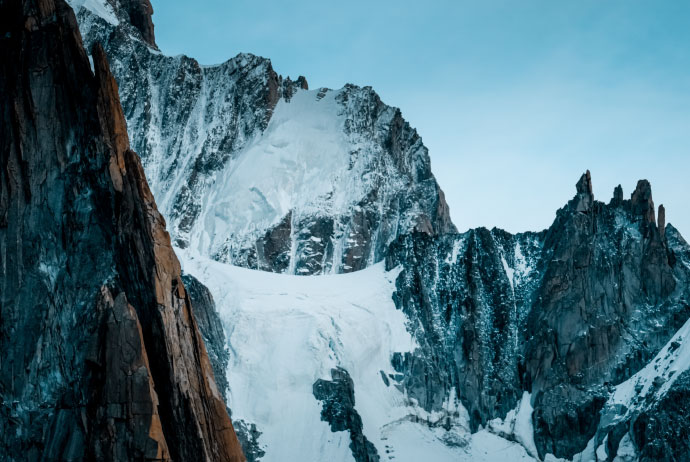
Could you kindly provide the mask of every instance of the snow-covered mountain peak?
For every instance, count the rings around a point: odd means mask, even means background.
[[[158,50],[155,40],[154,29],[152,18],[153,8],[149,0],[66,0],[78,16],[79,20],[79,26],[83,36],[94,26],[98,27],[100,20],[128,35],[133,39],[142,42],[154,50]]]
[[[111,24],[117,26],[120,22],[112,5],[106,0],[67,0],[70,5],[76,12],[83,8],[87,10],[91,13]]]
[[[399,110],[383,103],[371,87],[346,86],[339,90],[318,89],[310,92],[304,76],[294,80],[277,75],[268,59],[244,53],[218,65],[203,66],[187,56],[165,57],[122,20],[118,26],[83,8],[79,10],[80,27],[87,42],[103,42],[120,86],[120,94],[134,149],[140,154],[153,191],[168,222],[173,239],[181,247],[190,247],[216,260],[269,271],[308,274],[348,272],[362,269],[384,258],[389,244],[399,235],[417,229],[431,234],[454,230],[443,195],[431,171],[428,152],[415,130],[403,119]]]

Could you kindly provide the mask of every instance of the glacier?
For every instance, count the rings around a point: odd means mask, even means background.
[[[407,318],[395,305],[392,298],[399,269],[386,271],[382,262],[355,273],[305,277],[277,274],[238,267],[209,259],[192,250],[177,248],[183,270],[202,282],[212,293],[225,330],[230,360],[227,371],[229,388],[227,401],[234,418],[256,424],[261,432],[259,443],[266,454],[261,461],[307,460],[352,461],[347,432],[333,432],[320,417],[321,406],[312,393],[312,386],[319,379],[330,380],[329,371],[336,366],[348,370],[354,382],[355,405],[362,418],[364,435],[378,448],[380,459],[401,462],[431,460],[438,462],[535,460],[520,442],[529,442],[529,425],[523,421],[530,400],[515,412],[521,425],[510,422],[508,431],[495,420],[493,426],[472,435],[469,430],[467,412],[455,396],[449,397],[443,412],[427,412],[401,389],[383,381],[382,375],[395,376],[390,359],[394,352],[411,352],[418,346],[406,327]]]

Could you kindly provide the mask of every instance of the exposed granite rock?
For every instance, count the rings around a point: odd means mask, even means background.
[[[392,246],[386,268],[403,267],[396,284],[395,302],[411,320],[410,327],[420,347],[415,353],[393,358],[393,364],[402,376],[397,382],[426,409],[439,411],[453,388],[460,390],[460,398],[469,414],[472,431],[514,408],[524,389],[532,393],[535,440],[541,458],[549,453],[568,458],[582,451],[598,430],[599,414],[612,386],[627,379],[649,361],[688,318],[687,302],[690,279],[690,266],[675,264],[678,259],[689,262],[690,249],[669,225],[663,235],[656,226],[650,184],[641,180],[630,200],[622,200],[622,188],[617,188],[609,205],[594,200],[591,174],[585,173],[576,185],[576,196],[558,212],[552,227],[541,233],[510,234],[497,230],[476,229],[460,235],[433,236],[416,234],[399,238]]]
[[[158,411],[159,403],[151,375],[141,327],[135,310],[127,301],[125,293],[121,291],[114,300],[108,289],[104,287],[97,307],[105,324],[102,328],[98,355],[87,357],[93,377],[92,389],[97,391],[87,408],[86,417],[91,430],[91,456],[96,460],[169,460],[170,456]],[[55,435],[47,439],[53,444],[45,449],[44,458],[48,460],[79,459],[78,452],[68,457],[56,443],[64,439]],[[52,431],[60,432],[72,426],[54,425]],[[69,447],[76,449],[71,443]]]
[[[623,190],[621,185],[619,184],[614,190],[614,194],[612,199],[610,203],[611,206],[618,206],[622,205],[624,198]]]
[[[362,431],[362,420],[355,408],[354,384],[348,372],[340,367],[331,370],[332,381],[320,379],[313,384],[313,393],[316,399],[322,402],[322,420],[329,423],[333,432],[348,431],[351,439],[350,448],[356,462],[378,462],[380,458],[374,445],[366,439]]]
[[[226,339],[222,323],[212,296],[208,288],[190,274],[183,274],[182,279],[192,304],[194,316],[198,323],[199,329],[204,341],[217,386],[227,404],[228,381],[226,376],[228,369],[229,353],[226,347]],[[265,453],[261,448],[259,441],[261,433],[255,424],[233,419],[233,425],[244,454],[248,462],[258,462]],[[231,409],[227,406],[228,413],[232,418]]]
[[[632,424],[631,431],[640,462],[677,462],[690,460],[690,409],[688,405],[690,401],[690,371],[686,371],[674,383],[671,389],[666,393],[662,399],[636,418]]]
[[[634,219],[639,219],[646,223],[655,223],[655,213],[654,204],[652,197],[651,184],[646,180],[639,180],[635,190],[631,197],[631,212]]]
[[[152,19],[153,12],[153,8],[149,0],[107,0],[114,6],[116,10],[120,10],[126,13],[129,21],[140,33],[143,40],[148,44],[157,48],[155,43],[154,26]]]
[[[221,395],[216,386],[212,369],[191,308],[191,302],[183,285],[179,263],[172,249],[163,217],[158,212],[138,157],[133,151],[124,151],[124,169],[120,169],[119,175],[123,181],[122,197],[115,200],[118,223],[115,255],[121,280],[129,295],[139,309],[148,354],[152,359],[152,371],[161,402],[159,406],[172,457],[178,460],[194,459],[232,461],[244,459]],[[114,78],[110,75],[105,55],[97,45],[92,51],[98,87],[108,89],[109,93],[99,92],[98,104],[100,119],[104,120],[103,106],[119,106],[117,88]],[[125,127],[124,118],[120,118],[118,124]],[[111,116],[115,111],[109,110],[104,113]],[[117,192],[117,182],[111,174]],[[114,162],[111,155],[110,171]]]
[[[576,185],[577,194],[575,207],[574,207],[577,212],[586,213],[590,211],[593,205],[594,201],[593,189],[590,172],[588,170],[580,179]]]
[[[285,272],[289,268],[291,261],[291,254],[292,218],[292,214],[288,213],[278,225],[267,231],[263,238],[259,239],[256,244],[256,253],[253,263],[248,259],[249,266],[258,268],[267,271]]]
[[[258,429],[254,423],[250,424],[240,419],[234,419],[233,424],[237,434],[238,438],[248,462],[259,462],[266,452],[262,449],[259,441],[262,433]]]
[[[386,262],[388,269],[401,265],[403,269],[396,282],[395,302],[411,320],[410,327],[420,347],[415,353],[393,358],[393,367],[403,375],[401,382],[407,393],[429,411],[444,412],[445,404],[452,389],[462,390],[459,396],[469,415],[471,429],[475,431],[494,417],[502,417],[517,404],[522,395],[520,375],[524,331],[535,288],[540,278],[538,267],[543,234],[529,233],[514,236],[501,230],[480,228],[463,234],[435,237],[420,233],[396,240]]]
[[[239,461],[244,460],[223,402],[180,275],[180,267],[136,154],[130,150],[116,86],[101,48],[93,48],[95,78],[82,45],[74,14],[63,0],[1,0],[0,5],[0,211],[0,358],[0,450],[7,460],[176,460]]]
[[[676,458],[687,446],[681,435],[673,432],[672,426],[683,421],[684,415],[680,409],[687,399],[688,369],[683,365],[685,353],[681,348],[688,336],[679,332],[657,355],[631,382],[621,384],[625,398],[616,392],[602,409],[597,430],[588,447],[598,448],[605,447],[608,461],[631,462],[642,460],[683,460],[683,456]],[[687,275],[688,263],[690,259],[690,247],[673,226],[668,224],[665,233],[668,254],[678,283],[674,298],[677,305],[673,310],[671,324],[679,325],[690,316],[690,293]],[[591,450],[585,457],[595,457]],[[635,394],[626,395],[633,389]]]
[[[225,339],[222,323],[218,314],[214,300],[208,288],[190,274],[183,274],[182,280],[189,296],[193,310],[193,313],[204,341],[212,368],[217,386],[225,401],[228,388],[226,373],[228,369],[229,354],[226,348]]]
[[[305,90],[309,89],[307,81],[304,76],[299,76],[297,81],[293,82],[288,76],[284,80],[280,77],[283,86],[283,90],[282,94],[284,99],[289,102],[292,97],[298,89]]]

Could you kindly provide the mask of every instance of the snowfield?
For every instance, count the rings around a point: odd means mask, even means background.
[[[225,242],[228,236],[234,236],[244,245],[250,245],[270,227],[277,224],[290,211],[299,216],[324,214],[337,215],[345,213],[367,193],[362,172],[349,172],[351,147],[345,135],[343,110],[337,99],[339,92],[328,91],[322,96],[317,90],[305,91],[299,90],[288,103],[283,98],[278,102],[270,122],[265,132],[257,134],[239,154],[237,160],[231,162],[219,173],[202,206],[202,217],[192,231],[190,241],[202,255],[213,255]]]
[[[364,435],[376,446],[381,461],[411,462],[426,461],[534,461],[523,446],[507,439],[523,442],[532,451],[531,410],[528,396],[520,408],[508,416],[506,422],[494,421],[490,427],[471,436],[468,430],[467,414],[458,399],[450,397],[443,415],[456,416],[450,429],[428,425],[444,417],[427,413],[396,388],[392,380],[387,387],[380,374],[395,374],[390,360],[393,353],[412,351],[416,343],[405,328],[406,316],[395,307],[392,297],[398,270],[386,272],[382,263],[351,274],[302,277],[250,270],[221,263],[177,249],[184,271],[196,277],[211,290],[223,323],[230,357],[227,376],[229,384],[228,402],[234,417],[255,424],[261,433],[259,443],[266,454],[261,461],[352,461],[349,432],[332,433],[328,423],[321,420],[321,404],[311,392],[316,379],[331,380],[330,370],[338,365],[348,371],[354,383],[355,407],[362,418]]]

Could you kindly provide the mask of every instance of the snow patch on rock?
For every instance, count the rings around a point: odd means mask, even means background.
[[[534,434],[532,422],[532,418],[533,408],[531,404],[531,393],[524,392],[522,398],[517,407],[509,412],[504,419],[495,419],[489,422],[487,426],[487,430],[504,438],[520,443],[532,458],[538,458],[538,454],[534,439]]]
[[[606,404],[602,420],[607,416],[606,410],[613,411],[620,409],[627,409],[625,414],[615,416],[613,422],[621,420],[642,407],[650,405],[646,396],[652,394],[657,400],[664,396],[676,380],[682,373],[690,368],[690,319],[683,326],[646,366],[626,381],[618,385]]]
[[[76,13],[79,9],[83,8],[88,10],[95,15],[103,19],[112,25],[117,26],[119,21],[111,5],[105,0],[67,0],[68,3]]]

